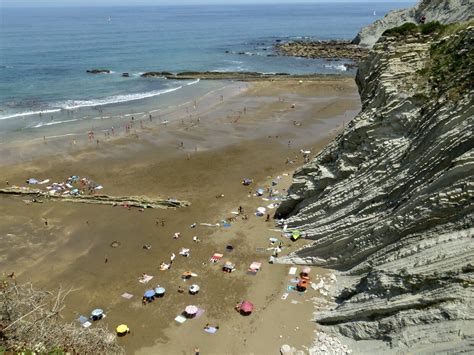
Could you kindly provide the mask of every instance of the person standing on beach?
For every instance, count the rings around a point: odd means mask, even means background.
[[[44,225],[47,226],[48,226],[48,222],[47,218],[43,218],[44,220]]]

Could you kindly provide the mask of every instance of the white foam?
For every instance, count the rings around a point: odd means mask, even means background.
[[[51,110],[35,111],[29,111],[15,114],[3,116],[0,116],[0,120],[9,119],[17,117],[28,116],[42,114],[53,113],[61,111],[60,109],[49,109]]]
[[[77,121],[80,119],[73,119],[71,120],[57,121],[53,121],[45,123],[41,122],[31,128],[39,128],[45,126],[57,125],[58,124],[67,123]]]
[[[326,68],[333,69],[341,71],[347,71],[347,67],[345,65],[339,64],[341,65],[324,65]]]

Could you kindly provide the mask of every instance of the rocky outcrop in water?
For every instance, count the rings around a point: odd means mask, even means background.
[[[474,14],[474,2],[471,0],[423,0],[416,6],[409,9],[397,10],[389,12],[385,17],[362,29],[353,40],[353,43],[357,44],[363,47],[369,48],[373,46],[385,30],[402,25],[407,22],[418,23],[424,17],[424,22],[430,22],[437,21],[443,24],[447,24],[471,20]]]
[[[356,61],[361,60],[367,57],[367,50],[349,41],[340,40],[318,41],[312,41],[301,40],[276,44],[275,47],[278,53],[282,55],[309,58],[320,58],[330,60],[350,59]]]
[[[88,73],[91,74],[109,74],[112,72],[108,69],[90,69],[85,71]]]
[[[290,228],[297,228],[307,234],[308,246],[277,261],[314,264],[338,270],[339,289],[334,291],[337,307],[317,313],[316,319],[324,332],[344,337],[357,352],[388,352],[407,351],[419,353],[474,351],[474,108],[473,103],[474,27],[454,25],[427,36],[415,31],[404,38],[386,36],[376,44],[365,62],[360,63],[357,79],[362,102],[362,110],[345,128],[343,132],[310,162],[295,172],[294,179],[287,198],[277,210]]]

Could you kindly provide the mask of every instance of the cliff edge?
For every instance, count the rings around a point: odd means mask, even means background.
[[[305,233],[309,243],[306,247],[277,261],[313,264],[338,270],[339,289],[333,291],[337,306],[333,309],[317,313],[316,320],[324,331],[340,336],[351,342],[354,350],[365,343],[364,351],[391,352],[408,350],[419,353],[472,351],[474,347],[474,110],[473,102],[474,25],[465,23],[433,27],[427,30],[414,26],[402,31],[391,30],[373,48],[367,60],[361,63],[356,77],[362,102],[362,110],[345,128],[343,132],[310,162],[295,172],[293,185],[277,212],[291,228],[297,228]]]
[[[423,0],[414,7],[409,9],[397,10],[389,12],[385,17],[362,29],[353,40],[353,43],[366,48],[371,48],[380,37],[385,30],[402,25],[407,22],[416,23],[424,16],[427,22],[432,22],[437,21],[443,24],[447,24],[471,20],[474,13],[474,2],[471,0]]]

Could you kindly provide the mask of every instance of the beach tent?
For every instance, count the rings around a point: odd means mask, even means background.
[[[247,301],[242,301],[238,308],[239,308],[240,313],[244,315],[250,315],[254,308],[254,306],[251,302]]]
[[[95,320],[99,320],[103,318],[104,316],[104,311],[101,309],[94,309],[91,313],[91,319],[95,321]]]
[[[293,241],[295,241],[301,237],[301,232],[299,230],[295,230],[292,232],[291,239]]]
[[[147,301],[151,302],[154,298],[155,294],[155,291],[153,290],[148,290],[144,293],[144,297]]]
[[[156,288],[155,289],[155,295],[156,297],[160,297],[160,298],[164,296],[166,291],[164,287],[158,287]]]
[[[189,287],[189,292],[191,295],[195,295],[199,292],[200,288],[197,284],[194,284]]]
[[[223,267],[223,271],[231,273],[231,272],[235,270],[235,264],[231,263],[233,262],[228,261],[226,262],[225,263]]]
[[[118,336],[123,336],[130,332],[130,330],[126,324],[122,324],[118,326],[117,325],[116,332]]]

